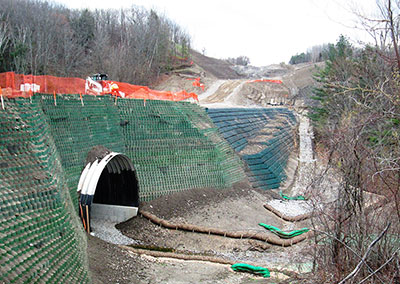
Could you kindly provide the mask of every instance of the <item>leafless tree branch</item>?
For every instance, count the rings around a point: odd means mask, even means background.
[[[385,234],[388,230],[390,226],[391,223],[388,223],[388,224],[385,228],[379,235],[376,239],[371,242],[366,251],[364,255],[359,263],[351,273],[347,275],[344,279],[339,282],[338,284],[343,284],[350,279],[357,275],[363,264],[364,264],[367,257],[373,247]]]

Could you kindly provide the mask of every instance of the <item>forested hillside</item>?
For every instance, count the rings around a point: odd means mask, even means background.
[[[117,10],[72,10],[58,4],[44,1],[12,0],[0,0],[0,72],[9,71],[25,74],[85,77],[91,73],[104,72],[109,74],[111,79],[138,84],[147,84],[161,73],[184,61],[189,56],[190,37],[176,24],[164,16],[157,14],[154,10],[149,11],[139,7]]]
[[[400,227],[400,106],[399,102],[400,84],[399,32],[398,28],[400,11],[399,4],[389,0],[379,6],[380,18],[374,19],[362,18],[364,26],[371,35],[375,35],[376,45],[355,48],[346,37],[341,36],[337,43],[328,46],[326,66],[316,75],[318,85],[314,92],[314,98],[319,104],[312,109],[310,116],[314,122],[317,144],[316,148],[325,153],[327,168],[324,174],[331,168],[338,172],[341,180],[338,189],[338,198],[332,211],[321,213],[319,220],[323,226],[324,235],[316,242],[319,244],[315,258],[322,270],[319,283],[340,283],[399,283],[399,260],[398,256]],[[382,201],[372,206],[365,201],[372,196]],[[330,241],[324,240],[327,235]]]

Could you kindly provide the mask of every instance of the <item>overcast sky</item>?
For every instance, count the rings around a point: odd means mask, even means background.
[[[236,57],[243,55],[249,57],[252,65],[260,66],[289,61],[291,56],[305,51],[311,46],[326,43],[335,43],[340,34],[348,36],[355,42],[369,40],[360,30],[353,29],[355,17],[350,11],[352,7],[364,9],[368,14],[375,5],[375,0],[360,0],[356,1],[344,0],[242,0],[202,0],[196,1],[170,0],[53,0],[72,8],[119,8],[137,5],[152,8],[165,15],[176,22],[190,34],[192,39],[192,47],[201,52],[204,48],[206,55],[218,58]]]

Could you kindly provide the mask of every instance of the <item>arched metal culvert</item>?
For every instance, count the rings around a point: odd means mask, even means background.
[[[77,189],[80,193],[79,204],[79,212],[84,226],[87,232],[90,232],[90,218],[96,218],[119,223],[127,220],[137,215],[139,203],[139,188],[135,170],[132,162],[127,156],[120,153],[110,152],[102,158],[95,159],[93,162],[88,162],[81,175]]]

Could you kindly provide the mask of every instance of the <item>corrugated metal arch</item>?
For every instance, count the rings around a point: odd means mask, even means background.
[[[109,173],[120,173],[124,170],[128,170],[135,171],[134,166],[132,162],[127,156],[120,153],[115,152],[111,152],[102,159],[101,160],[97,160],[92,163],[88,163],[82,172],[78,185],[77,190],[81,194],[80,203],[85,205],[89,205],[92,203],[98,182],[103,171],[106,167]]]

